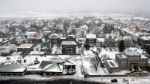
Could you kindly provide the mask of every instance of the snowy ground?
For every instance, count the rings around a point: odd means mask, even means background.
[[[83,78],[83,75],[81,71],[82,67],[81,69],[82,66],[81,57],[79,54],[77,57],[76,55],[76,74],[74,76],[81,78]]]
[[[114,84],[150,84],[150,77],[90,77],[92,78],[87,78],[87,80],[99,81],[100,82],[111,83],[112,78],[113,79],[117,79],[118,81],[119,82]]]
[[[99,57],[102,58],[103,58],[103,57],[105,54],[108,58],[115,59],[115,55],[119,53],[118,50],[118,48],[116,47],[111,48],[113,47],[109,48],[101,48],[101,50],[99,54]]]
[[[41,62],[43,60],[47,58],[45,56],[33,55],[27,55],[29,56],[25,56],[22,60],[26,59],[24,60],[26,60],[25,64],[23,61],[22,64],[33,65],[36,58]]]

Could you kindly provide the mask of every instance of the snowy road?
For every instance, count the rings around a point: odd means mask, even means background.
[[[90,80],[102,82],[111,83],[112,78],[113,79],[117,79],[118,81],[118,83],[116,84],[127,84],[128,81],[129,83],[130,84],[150,84],[150,77],[89,77],[91,78],[87,78],[87,80]],[[125,80],[127,81],[124,81]]]

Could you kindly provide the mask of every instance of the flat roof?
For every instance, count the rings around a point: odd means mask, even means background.
[[[31,50],[30,55],[42,55],[46,52],[38,51],[32,51]]]
[[[27,31],[25,34],[29,36],[30,35],[31,36],[37,33],[38,32],[32,31]]]
[[[62,59],[66,59],[70,57],[70,55],[58,55],[58,57],[60,57]]]
[[[92,34],[90,33],[91,34],[86,34],[86,38],[96,38],[96,34]]]
[[[107,64],[108,62],[109,67],[114,68],[118,68],[119,66],[116,62],[115,60],[106,60]]]
[[[21,45],[16,48],[32,48],[33,46],[33,44],[21,44]]]
[[[74,41],[62,41],[61,45],[76,45],[78,44]]]
[[[105,38],[97,38],[97,41],[102,42],[106,41],[105,40]]]
[[[1,67],[0,68],[0,72],[24,72],[26,69],[26,65],[20,64],[8,64],[10,65],[5,65]]]

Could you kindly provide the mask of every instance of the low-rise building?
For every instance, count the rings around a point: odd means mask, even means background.
[[[5,65],[1,67],[0,68],[0,75],[10,76],[14,75],[12,76],[23,76],[25,73],[26,69],[27,69],[25,65],[21,64],[8,64],[10,65]]]
[[[118,72],[120,70],[119,67],[118,63],[114,60],[112,59],[108,60],[106,60],[105,65],[109,72],[109,73]]]
[[[34,43],[38,43],[42,42],[43,34],[32,31],[32,32],[27,31],[25,34],[26,38],[31,42]]]
[[[23,52],[23,54],[27,54],[30,53],[31,50],[32,52],[34,44],[21,44],[21,45],[17,47],[17,51],[19,52]]]
[[[42,72],[43,76],[50,75],[62,75],[63,74],[64,62],[60,57],[52,56],[50,56],[45,59],[47,60],[43,60],[40,65],[39,68],[43,69],[42,70]]]

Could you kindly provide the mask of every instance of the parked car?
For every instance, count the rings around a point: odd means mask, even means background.
[[[114,83],[118,82],[118,80],[116,79],[112,79],[111,82]]]

